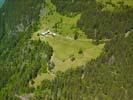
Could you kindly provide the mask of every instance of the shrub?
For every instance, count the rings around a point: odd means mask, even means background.
[[[40,36],[39,32],[38,34],[37,32],[37,36]]]
[[[76,32],[74,35],[74,40],[77,40],[79,37],[79,33]]]
[[[73,57],[72,56],[71,61],[75,61],[75,59],[77,58]]]
[[[83,50],[81,48],[78,53],[81,54],[83,54]]]

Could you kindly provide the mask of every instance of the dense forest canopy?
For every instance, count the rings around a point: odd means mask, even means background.
[[[132,7],[128,5],[123,2],[119,2],[119,1],[116,3],[109,1],[104,4],[100,3],[101,2],[96,2],[96,0],[65,0],[67,1],[61,0],[52,0],[52,1],[57,7],[57,11],[58,11],[63,14],[68,16],[72,16],[76,14],[81,13],[81,17],[77,24],[77,26],[83,30],[87,34],[89,38],[98,39],[110,38],[114,36],[116,34],[121,34],[126,32],[132,29],[133,23],[133,19],[132,21],[133,15],[133,9]],[[109,5],[111,6],[116,10],[112,11],[110,11],[104,8]]]
[[[31,36],[32,33],[37,30],[38,26],[39,15],[42,2],[44,1],[40,0],[34,0],[34,2],[31,0],[19,0],[21,1],[15,0],[7,0],[4,4],[2,8],[0,10],[0,73],[0,99],[3,100],[13,100],[17,98],[13,92],[19,93],[21,92],[22,93],[27,91],[31,91],[31,89],[28,89],[28,85],[31,80],[41,71],[46,72],[47,68],[47,63],[50,59],[53,51],[49,44],[38,40],[39,41],[32,41],[30,40]]]
[[[0,0],[0,8],[1,8],[5,1],[6,0]]]

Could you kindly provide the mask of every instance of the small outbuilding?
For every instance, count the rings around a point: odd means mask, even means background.
[[[45,32],[40,33],[42,34],[40,35],[45,36],[51,33],[50,32],[49,30]]]
[[[45,31],[47,32],[42,32],[41,35],[43,36],[50,35],[55,36],[56,34],[51,32],[50,30]]]

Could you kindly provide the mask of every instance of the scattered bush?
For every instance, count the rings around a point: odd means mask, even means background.
[[[74,34],[74,40],[77,40],[79,37],[79,33],[75,31]]]
[[[40,36],[40,33],[37,33],[37,36]]]
[[[83,50],[81,48],[78,53],[81,54],[83,54]]]
[[[72,56],[71,61],[75,61],[76,59],[77,58],[73,57]]]

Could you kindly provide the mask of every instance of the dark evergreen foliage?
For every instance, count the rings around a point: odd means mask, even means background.
[[[123,4],[119,6],[119,7],[111,2],[108,3],[110,4],[114,7],[115,11],[102,10],[109,4],[104,5],[100,3],[96,2],[96,0],[52,0],[52,1],[57,7],[57,11],[58,11],[63,14],[67,16],[73,16],[76,14],[77,14],[81,13],[81,17],[77,24],[77,26],[87,34],[89,38],[95,39],[98,40],[106,38],[111,38],[115,35],[118,34],[122,34],[132,29],[133,25],[133,19],[132,21],[133,15],[133,8],[123,3]]]
[[[21,93],[25,93],[33,91],[33,89],[29,87],[29,82],[36,77],[39,72],[41,71],[46,72],[47,67],[47,63],[51,58],[53,50],[52,49],[49,45],[49,44],[44,42],[31,40],[31,33],[32,33],[38,30],[38,25],[39,15],[41,7],[43,0],[33,0],[35,1],[29,0],[6,0],[5,4],[3,6],[0,10],[0,100],[14,100],[19,99],[15,96]]]

